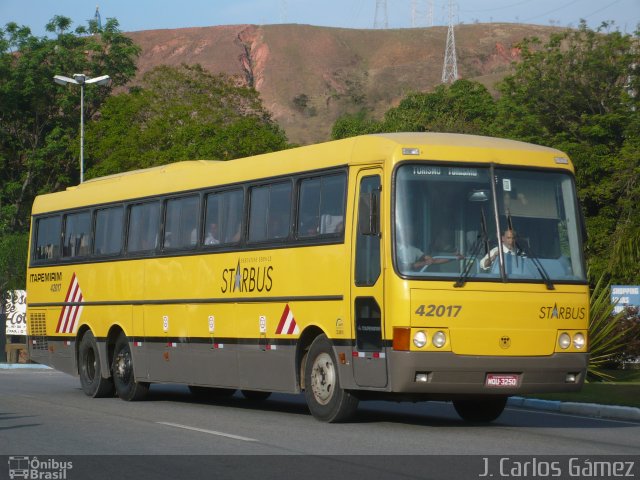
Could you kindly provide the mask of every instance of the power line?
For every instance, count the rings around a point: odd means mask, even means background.
[[[571,2],[562,6],[549,11],[523,20],[523,22],[526,22],[551,14],[568,7],[572,5],[581,1],[582,0],[575,0]]]
[[[601,12],[616,4],[620,2],[622,0],[615,0],[609,4],[587,15],[584,15],[583,17],[584,19],[589,18],[589,17]]]
[[[462,9],[460,10],[461,12],[470,13],[478,13],[502,10],[519,6],[526,4],[530,4],[532,0],[525,0],[517,3],[503,6],[484,9],[470,10],[466,9]]]

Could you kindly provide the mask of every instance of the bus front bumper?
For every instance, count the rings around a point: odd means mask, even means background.
[[[450,352],[407,352],[390,350],[388,354],[389,382],[390,391],[397,392],[454,395],[482,395],[489,394],[516,395],[534,393],[568,392],[580,390],[584,382],[588,363],[588,353],[557,353],[549,356],[531,357],[512,357],[457,355]]]

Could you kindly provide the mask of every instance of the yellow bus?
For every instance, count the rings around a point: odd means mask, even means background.
[[[368,135],[225,162],[189,161],[95,179],[63,191],[37,197],[33,205],[28,270],[28,322],[31,359],[79,377],[84,393],[93,397],[117,395],[124,400],[141,399],[152,383],[186,383],[195,395],[224,396],[239,390],[250,400],[266,399],[271,392],[304,393],[310,411],[319,421],[347,421],[362,399],[450,400],[463,420],[490,421],[501,415],[509,395],[580,390],[587,368],[588,293],[582,247],[584,232],[577,202],[572,164],[564,152],[510,140],[452,134],[401,133]]]

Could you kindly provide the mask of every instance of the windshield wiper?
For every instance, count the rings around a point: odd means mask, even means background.
[[[514,239],[516,250],[516,263],[517,261],[517,253],[520,251],[524,253],[533,263],[544,282],[548,290],[554,290],[555,287],[550,278],[544,267],[537,256],[534,255],[530,252],[521,247],[521,246],[515,237]],[[509,210],[507,210],[507,219],[508,227],[513,233],[514,231],[511,216]]]
[[[471,250],[471,254],[467,257],[466,256],[463,270],[459,278],[454,284],[454,288],[460,288],[464,286],[470,274],[471,268],[478,255],[480,249],[484,244],[485,254],[487,257],[490,251],[489,248],[489,242],[487,230],[485,214],[484,213],[484,209],[481,209],[481,230]]]
[[[538,257],[534,255],[529,251],[521,247],[519,243],[515,241],[516,251],[520,251],[524,253],[525,256],[531,260],[544,282],[548,290],[554,290],[555,288],[553,283],[541,262]]]

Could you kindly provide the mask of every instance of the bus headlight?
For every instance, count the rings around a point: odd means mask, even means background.
[[[576,333],[573,338],[573,345],[575,349],[583,349],[585,346],[586,341],[585,336],[581,333]]]
[[[571,338],[568,333],[565,332],[560,335],[558,339],[558,343],[561,349],[567,349],[571,344]]]
[[[442,331],[437,331],[433,336],[432,341],[433,345],[437,348],[442,348],[446,343],[446,334]]]
[[[427,336],[425,332],[421,330],[417,331],[414,335],[413,342],[415,346],[419,348],[423,348],[426,345],[427,341]]]

